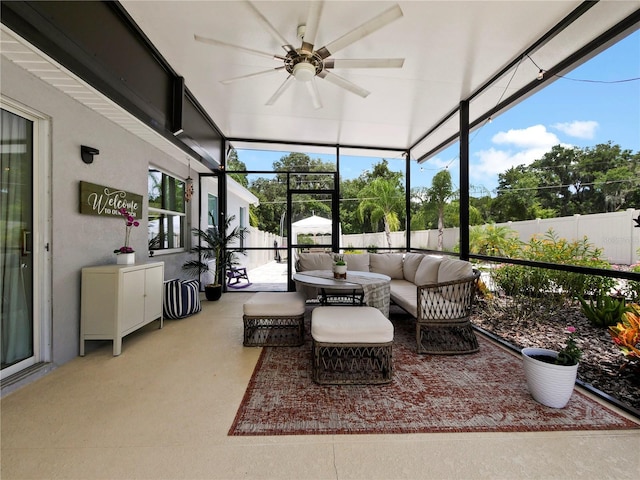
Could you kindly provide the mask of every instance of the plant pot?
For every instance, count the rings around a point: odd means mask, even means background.
[[[334,264],[333,266],[333,270],[334,278],[346,278],[347,269],[347,265],[338,265]]]
[[[205,295],[208,301],[216,301],[220,299],[222,294],[222,285],[206,285],[205,288]]]
[[[577,375],[578,364],[570,366],[560,365],[545,362],[531,357],[538,356],[543,356],[550,357],[554,359],[557,357],[557,352],[549,349],[533,348],[525,348],[521,350],[523,361],[523,365],[528,389],[534,399],[541,404],[554,408],[563,408],[568,402],[573,392]]]
[[[120,254],[116,254],[116,262],[117,264],[126,265],[131,265],[135,263],[135,253],[118,253]]]

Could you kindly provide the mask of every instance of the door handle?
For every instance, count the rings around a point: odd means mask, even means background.
[[[29,236],[33,233],[30,231],[22,229],[22,256],[27,256],[27,255],[32,253],[29,247]]]

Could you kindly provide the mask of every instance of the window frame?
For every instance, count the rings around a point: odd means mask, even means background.
[[[147,215],[148,223],[151,224],[151,215],[153,214],[169,216],[182,217],[180,224],[180,242],[182,246],[178,247],[155,249],[149,247],[149,251],[153,256],[184,252],[188,250],[188,236],[187,234],[189,229],[187,224],[188,216],[188,203],[183,196],[182,201],[184,212],[162,208],[153,207],[149,200],[151,196],[149,186],[147,192],[148,211]],[[151,165],[148,167],[148,173],[157,172],[162,175],[161,184],[161,198],[163,189],[162,184],[167,177],[179,182],[183,185],[182,191],[184,196],[186,185],[186,180],[169,173],[161,168]],[[174,204],[177,204],[178,197],[174,198]]]

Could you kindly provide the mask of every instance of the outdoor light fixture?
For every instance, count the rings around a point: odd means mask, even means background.
[[[316,66],[310,63],[306,62],[301,62],[296,64],[293,68],[293,74],[296,79],[303,82],[307,82],[311,80],[316,74]]]
[[[536,79],[540,81],[543,80],[545,72],[543,69],[540,69],[538,74]]]
[[[87,146],[81,145],[81,156],[82,160],[84,163],[89,164],[93,163],[93,156],[99,154],[99,150],[95,148]]]

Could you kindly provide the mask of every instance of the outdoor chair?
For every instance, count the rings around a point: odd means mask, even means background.
[[[416,323],[416,339],[418,353],[441,354],[460,354],[477,352],[479,347],[476,336],[471,325],[470,318],[480,272],[474,269],[472,276],[463,279],[434,284],[418,286],[418,315]]]
[[[228,281],[227,286],[231,288],[245,288],[251,285],[245,267],[230,267],[230,269],[226,271],[227,281]]]

